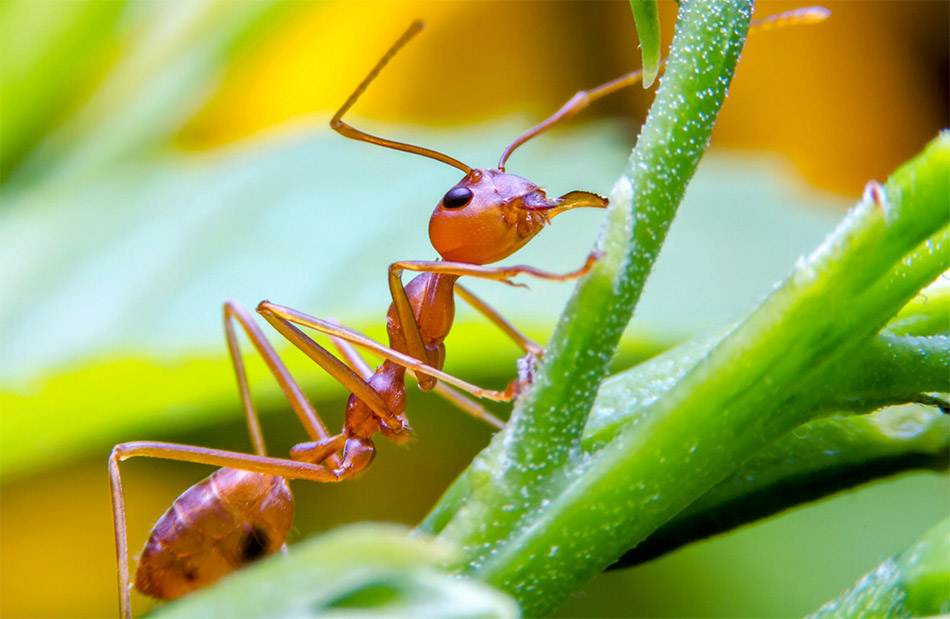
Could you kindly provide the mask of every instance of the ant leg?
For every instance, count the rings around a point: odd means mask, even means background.
[[[352,344],[346,341],[330,335],[330,340],[347,364],[357,372],[363,379],[368,381],[373,376],[373,370]],[[328,318],[327,322],[342,328],[344,326],[334,318]]]
[[[379,396],[351,369],[316,343],[309,337],[292,325],[300,325],[352,343],[359,347],[410,370],[453,385],[478,397],[499,401],[509,401],[514,396],[509,393],[484,389],[453,376],[422,362],[415,358],[383,345],[359,333],[329,321],[319,319],[290,308],[263,301],[258,306],[258,312],[280,332],[305,353],[321,365],[323,361],[322,355],[326,355],[364,385],[379,400]],[[362,400],[361,393],[351,390]]]
[[[123,619],[130,619],[131,611],[130,588],[125,508],[124,497],[117,461],[113,452],[110,456],[108,465],[110,478],[110,485],[112,501],[116,558],[118,573],[118,587],[120,614]]]
[[[520,274],[530,275],[542,279],[554,281],[565,281],[583,276],[590,270],[599,258],[599,254],[591,253],[581,269],[565,274],[558,274],[527,266],[499,267],[489,267],[467,263],[444,261],[404,261],[391,264],[389,268],[389,281],[395,309],[402,324],[408,350],[419,358],[425,358],[421,334],[410,305],[407,294],[401,280],[401,275],[404,270],[461,276],[465,275],[499,281],[515,286],[524,286],[511,282],[512,278]],[[507,333],[515,329],[486,305],[478,301],[482,308],[488,311],[487,316]],[[421,349],[423,354],[417,355],[415,349]]]
[[[304,479],[323,482],[336,482],[361,471],[335,471],[323,466],[247,454],[177,444],[156,442],[133,442],[116,445],[110,455],[108,464],[111,490],[118,575],[119,597],[121,616],[126,619],[131,617],[130,587],[127,534],[124,497],[118,463],[132,457],[141,456],[190,462],[235,468],[293,479]]]
[[[566,281],[579,278],[588,273],[600,258],[602,254],[594,252],[589,255],[582,267],[574,271],[564,274],[555,273],[524,265],[505,267],[490,267],[468,263],[445,261],[404,261],[391,264],[389,268],[390,280],[395,282],[402,288],[400,278],[403,270],[476,277],[505,283],[512,286],[521,287],[526,286],[510,281],[518,275],[527,275],[549,281]]]
[[[393,414],[379,393],[360,375],[300,330],[294,324],[312,325],[292,319],[293,313],[308,318],[310,317],[292,310],[263,301],[257,305],[257,311],[282,335],[368,406],[372,411],[378,415],[384,424],[394,424],[393,429],[402,427],[401,422],[394,420]],[[328,333],[335,335],[334,331],[344,329],[325,321],[317,321],[329,329]]]
[[[543,347],[523,334],[493,308],[460,284],[455,283],[455,292],[472,307],[509,336],[522,351],[533,356],[540,357],[543,352]]]
[[[514,150],[529,140],[583,110],[596,100],[617,91],[640,82],[642,78],[643,69],[638,69],[590,90],[577,92],[559,109],[551,116],[533,127],[517,138],[504,150],[499,161],[498,169],[504,172],[506,161]],[[661,68],[666,62],[666,58],[660,61]]]
[[[437,382],[432,391],[474,418],[484,421],[495,428],[500,429],[504,428],[504,423],[475,401],[459,393],[442,382]],[[353,345],[346,341],[336,337],[330,337],[331,341],[349,365],[362,375],[367,380],[372,373],[370,367],[358,353]],[[331,319],[327,321],[340,326],[337,321]]]
[[[401,277],[404,270],[462,276],[467,275],[504,282],[511,285],[522,286],[509,281],[517,275],[524,274],[547,280],[564,281],[580,277],[588,272],[600,257],[598,253],[591,253],[581,269],[565,274],[558,274],[527,266],[501,267],[489,267],[467,263],[443,261],[404,261],[391,264],[389,268],[389,285],[395,310],[403,330],[406,346],[410,354],[418,359],[428,359],[418,323],[413,312]],[[414,370],[422,387],[427,390],[434,386],[434,380],[424,380],[419,371]],[[506,399],[512,399],[516,393],[514,384],[504,391]],[[445,381],[467,390],[465,386],[449,381]],[[442,379],[424,369],[423,373]]]
[[[290,479],[298,479],[322,482],[336,482],[348,476],[342,472],[333,470],[325,466],[311,463],[203,447],[154,441],[134,441],[115,446],[109,460],[119,462],[135,457],[147,457],[232,468]]]
[[[567,274],[557,274],[527,266],[505,267],[488,267],[466,263],[441,261],[408,261],[392,263],[389,268],[389,285],[394,307],[403,331],[408,352],[417,359],[428,359],[419,327],[401,279],[403,270],[458,275],[466,275],[502,281],[513,285],[510,279],[519,274],[525,274],[547,280],[564,281],[582,276],[588,272],[599,258],[599,254],[591,253],[582,268]],[[425,379],[416,370],[416,374],[423,389],[428,390],[434,386],[434,381]],[[510,399],[514,394],[507,390],[506,394]],[[464,388],[466,387],[453,383],[449,383]]]
[[[252,315],[237,301],[229,300],[223,305],[224,324],[229,354],[235,371],[242,403],[244,408],[255,453],[262,456],[266,455],[259,418],[251,397],[245,368],[234,326],[235,321],[239,324],[254,347],[263,359],[312,440],[317,441],[326,441],[330,435],[313,406],[302,392],[299,386],[253,319]],[[334,454],[329,457],[331,466],[339,466],[339,458]]]

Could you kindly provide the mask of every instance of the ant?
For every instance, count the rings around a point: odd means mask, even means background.
[[[224,328],[254,451],[254,455],[174,443],[139,441],[115,445],[109,459],[121,616],[131,617],[130,587],[125,512],[118,462],[138,456],[184,461],[223,467],[183,493],[155,525],[140,558],[133,585],[142,593],[160,599],[175,599],[204,586],[250,562],[283,548],[295,510],[287,479],[335,482],[359,476],[372,464],[375,451],[373,438],[377,433],[401,445],[413,434],[405,413],[405,373],[411,369],[423,391],[436,391],[466,412],[500,429],[503,424],[476,402],[446,385],[452,385],[477,397],[510,402],[531,379],[527,369],[503,391],[486,390],[444,373],[445,339],[452,327],[456,294],[509,336],[527,356],[526,368],[543,353],[543,348],[523,335],[491,307],[457,282],[464,275],[514,284],[514,276],[526,275],[557,282],[580,278],[595,266],[600,254],[592,252],[580,269],[560,275],[528,266],[488,267],[518,251],[558,214],[578,207],[607,208],[608,199],[587,191],[575,191],[550,199],[538,185],[505,171],[505,163],[516,148],[604,96],[641,81],[640,69],[588,91],[579,91],[555,113],[517,138],[503,151],[497,169],[476,169],[437,151],[370,135],[341,120],[391,58],[423,28],[417,20],[388,50],[331,119],[330,126],[344,137],[432,158],[462,170],[465,176],[442,197],[429,222],[429,237],[441,261],[401,261],[389,265],[389,287],[393,301],[387,313],[388,348],[331,320],[320,319],[264,300],[256,308],[269,324],[350,391],[342,432],[332,436],[246,308],[231,299],[224,304]],[[267,456],[258,416],[251,397],[234,323],[239,325],[265,362],[311,439],[294,446],[287,460]],[[758,20],[758,28],[823,19],[812,8]],[[299,326],[327,334],[343,361],[306,335]],[[372,372],[353,345],[382,357],[384,362]],[[404,270],[421,273],[404,286],[401,279]]]

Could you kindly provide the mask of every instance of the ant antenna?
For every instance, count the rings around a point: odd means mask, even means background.
[[[556,124],[574,115],[584,109],[593,101],[609,94],[641,81],[643,71],[640,69],[627,74],[591,90],[578,92],[556,112],[546,120],[533,127],[513,141],[503,152],[497,168],[504,172],[506,162],[514,150],[529,140]],[[665,65],[667,59],[663,59],[660,64]]]
[[[374,136],[356,129],[341,120],[344,115],[363,93],[392,57],[414,37],[421,31],[424,25],[421,20],[415,20],[404,33],[385,54],[362,82],[358,86],[330,121],[330,127],[345,137],[427,157],[440,161],[462,170],[467,174],[471,172],[471,168],[465,164],[451,157],[430,149]]]
[[[514,150],[529,140],[560,122],[574,115],[584,109],[594,101],[619,90],[641,81],[642,69],[634,71],[588,91],[579,91],[552,116],[535,126],[514,140],[502,153],[498,167],[503,172],[506,162]],[[788,26],[817,23],[829,17],[831,11],[822,7],[812,6],[789,10],[750,22],[749,34]],[[660,67],[664,67],[668,59],[664,58],[660,62]]]

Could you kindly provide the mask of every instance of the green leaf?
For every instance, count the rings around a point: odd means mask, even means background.
[[[35,62],[29,67],[41,73],[27,73],[23,79],[26,84],[45,83],[47,77],[64,90],[74,88],[81,76],[74,75],[69,67],[96,51],[121,52],[92,90],[47,133],[41,130],[46,117],[32,106],[33,98],[22,98],[27,92],[10,93],[17,101],[8,124],[25,120],[23,147],[30,146],[29,152],[17,152],[15,171],[4,167],[5,191],[15,193],[31,190],[35,183],[68,191],[72,183],[81,184],[102,174],[119,174],[120,165],[130,159],[142,160],[169,143],[211,91],[204,87],[222,75],[229,60],[283,12],[295,10],[295,4],[264,0],[253,2],[232,2],[228,0],[211,0],[191,3],[150,3],[72,2],[40,3],[43,22],[51,6],[54,14],[62,13],[65,34],[54,47],[42,46],[41,65]],[[53,98],[43,105],[65,106],[63,102]],[[79,64],[90,73],[89,61]]]
[[[21,160],[51,127],[55,126],[80,97],[84,82],[93,79],[100,65],[105,62],[118,18],[125,7],[125,1],[74,0],[69,2],[34,2],[30,0],[4,0],[0,5],[0,40],[2,44],[0,109],[0,180],[5,180]]]
[[[361,616],[478,617],[514,618],[520,615],[517,605],[508,596],[474,581],[461,580],[441,572],[437,567],[458,553],[451,546],[417,535],[411,537],[406,529],[384,524],[361,524],[342,528],[295,546],[288,556],[278,554],[229,576],[200,594],[163,607],[153,615],[160,617],[344,617]]]
[[[916,617],[942,614],[950,612],[950,518],[935,526],[923,535],[918,542],[896,557],[887,560],[862,578],[850,589],[837,598],[824,605],[809,618],[816,619],[865,616],[890,617]]]
[[[629,0],[632,10],[640,43],[643,71],[642,84],[645,89],[651,86],[658,73],[660,61],[660,24],[657,4],[657,0]]]

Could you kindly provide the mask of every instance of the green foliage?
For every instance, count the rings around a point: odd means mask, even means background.
[[[0,4],[0,38],[3,42],[2,83],[0,90],[0,162],[0,180],[4,180],[35,144],[64,113],[75,93],[107,52],[108,36],[125,3],[119,0],[112,2],[72,2],[38,3],[27,0],[8,0]]]
[[[473,616],[513,616],[519,611],[507,596],[475,581],[482,580],[512,596],[525,614],[549,613],[571,591],[635,547],[629,561],[642,561],[692,541],[873,478],[919,468],[943,470],[947,464],[948,418],[932,408],[882,409],[898,403],[944,404],[950,363],[950,297],[944,288],[914,296],[948,267],[950,136],[941,137],[872,192],[809,258],[742,320],[713,337],[698,338],[606,381],[599,387],[707,142],[722,103],[749,21],[750,3],[704,0],[683,4],[670,65],[627,171],[616,185],[600,248],[605,254],[590,277],[582,281],[508,426],[449,490],[420,528],[440,535],[436,542],[407,538],[401,530],[347,529],[294,548],[288,558],[277,557],[161,612],[172,617],[348,613],[359,607],[382,613],[445,615],[467,607]],[[1,94],[3,212],[0,213],[0,321],[5,325],[2,448],[4,476],[24,473],[138,432],[157,438],[186,424],[200,424],[235,412],[233,377],[217,337],[220,301],[234,294],[250,304],[266,297],[369,325],[384,305],[383,264],[406,256],[388,254],[391,237],[416,240],[398,248],[400,254],[430,252],[418,231],[418,187],[447,185],[445,171],[394,172],[390,154],[364,150],[361,145],[328,146],[325,132],[235,150],[217,158],[170,156],[164,148],[200,100],[195,86],[217,76],[227,57],[288,4],[204,2],[179,23],[178,6],[146,5],[123,38],[131,53],[106,70],[92,97],[81,104],[69,71],[94,73],[105,51],[101,39],[118,29],[119,3],[61,3],[47,39],[56,45],[16,37],[16,24],[40,5],[17,1],[0,4],[0,28],[22,63],[12,70],[5,59]],[[818,613],[852,614],[859,609],[913,614],[947,611],[947,522]],[[586,160],[584,188],[597,190],[621,155],[607,128],[563,138],[546,136],[545,156],[525,157],[526,177],[566,180]],[[553,225],[555,245],[542,262],[557,271],[575,266],[589,236]],[[632,0],[647,72],[657,64],[659,41],[655,2]],[[518,131],[506,124],[457,138],[471,152],[490,161],[500,143]],[[480,369],[499,351],[464,326],[451,344],[471,352],[461,372]],[[538,323],[559,303],[540,285],[529,306],[500,301]],[[135,37],[149,20],[180,24],[167,41],[145,41]],[[723,206],[715,211],[720,229],[705,228],[697,236],[729,236],[729,220],[746,216]],[[23,383],[11,367],[58,368],[42,379]],[[119,86],[139,75],[147,85],[139,101]],[[253,386],[266,405],[280,400],[266,379]],[[339,154],[353,146],[374,183]],[[360,236],[345,243],[314,241],[359,228]],[[63,69],[62,79],[28,80],[30,72]],[[305,386],[320,393],[335,388],[318,373]],[[749,252],[744,262],[764,262],[767,248]],[[56,103],[52,108],[28,110],[33,98]],[[705,244],[694,250],[694,264],[707,260]],[[736,182],[720,170],[716,190]],[[433,143],[429,136],[399,135],[413,143]],[[334,215],[333,235],[327,235],[322,217]],[[64,23],[96,23],[96,28],[66,29]],[[66,116],[58,130],[48,131],[51,119]],[[347,261],[345,273],[323,267]],[[470,581],[448,576],[441,569],[471,576]]]
[[[0,117],[6,145],[6,131],[9,127],[15,138],[10,145],[10,159],[4,158],[3,177],[6,194],[28,191],[35,182],[62,190],[109,173],[130,158],[140,161],[168,143],[210,92],[201,86],[218,77],[227,56],[239,53],[252,35],[266,29],[275,16],[293,6],[272,0],[239,3],[217,0],[184,4],[176,3],[70,2],[38,3],[16,0],[3,10],[1,22],[23,55],[13,63],[11,105],[4,105]],[[24,16],[45,28],[58,24],[60,30],[48,33],[49,45],[33,39],[37,31],[23,22]],[[4,70],[10,65],[11,50],[4,49]],[[36,109],[32,95],[36,95],[48,109]],[[105,62],[115,52],[121,51],[115,63]],[[96,84],[91,93],[81,90],[91,82]],[[118,49],[105,49],[107,42]]]

